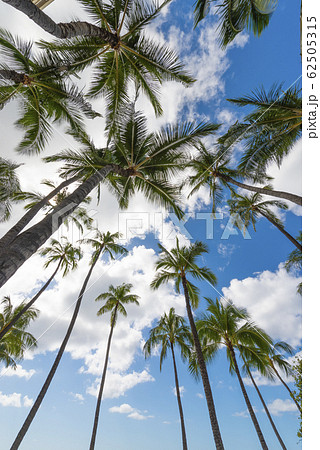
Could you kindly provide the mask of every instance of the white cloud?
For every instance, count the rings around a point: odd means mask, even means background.
[[[0,390],[0,403],[1,405],[6,407],[8,406],[17,407],[19,408],[23,406],[24,407],[30,407],[33,403],[33,399],[29,398],[26,394],[23,398],[21,403],[21,393],[3,394]]]
[[[185,387],[183,386],[179,386],[180,396],[183,397],[183,396],[186,391]],[[176,396],[177,396],[176,387],[173,387],[172,389],[172,393]]]
[[[236,412],[232,414],[232,415],[236,417],[247,418],[251,417],[250,416],[248,410],[244,410],[246,411]],[[254,406],[252,406],[254,413],[257,413],[258,411],[258,409]]]
[[[201,399],[205,398],[204,397],[204,395],[200,393],[197,393],[196,396]]]
[[[268,403],[267,406],[271,414],[278,416],[282,415],[283,413],[290,412],[297,412],[297,408],[293,401],[289,399],[284,400],[280,399],[275,399],[272,403]]]
[[[5,376],[16,376],[20,378],[24,378],[28,380],[37,372],[34,369],[26,370],[19,364],[18,363],[15,370],[14,368],[9,366],[8,368],[2,368],[0,373],[0,377]]]
[[[224,287],[222,290],[224,297],[233,301],[237,306],[246,308],[254,321],[268,333],[275,340],[283,340],[294,346],[300,345],[301,339],[301,297],[296,293],[297,285],[302,278],[287,273],[282,263],[276,272],[272,272],[267,270],[252,277],[241,280],[232,279],[228,288]]]
[[[71,393],[69,394],[73,397],[74,401],[76,401],[82,404],[84,401],[84,396],[82,394],[78,393],[69,392]]]
[[[125,374],[115,373],[110,371],[107,376],[107,380],[103,394],[103,398],[117,398],[124,395],[130,389],[139,384],[156,380],[145,370],[141,372],[134,372]],[[93,385],[89,386],[86,392],[91,395],[97,396],[98,391],[100,384],[100,379],[96,379]]]
[[[109,408],[109,412],[114,413],[127,414],[127,417],[136,420],[145,420],[149,418],[154,418],[152,417],[154,416],[141,414],[141,412],[128,404],[127,405],[126,403],[119,406],[116,406]]]

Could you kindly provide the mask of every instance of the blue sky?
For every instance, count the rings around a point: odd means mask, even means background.
[[[152,326],[163,312],[174,306],[179,314],[185,314],[183,299],[168,285],[154,294],[148,289],[157,255],[157,237],[147,228],[140,237],[127,239],[128,256],[112,265],[105,260],[98,265],[91,282],[72,338],[47,395],[21,447],[25,450],[61,448],[79,450],[88,448],[96,399],[95,395],[105,348],[108,328],[105,317],[96,318],[97,305],[93,300],[99,293],[106,291],[110,283],[132,282],[141,299],[141,307],[129,307],[128,319],[120,320],[114,338],[105,396],[102,406],[96,448],[118,450],[174,450],[181,447],[180,428],[171,359],[166,360],[160,373],[158,355],[146,361],[140,349]],[[262,85],[267,89],[275,82],[284,82],[284,88],[289,87],[301,74],[299,39],[300,1],[280,2],[268,27],[259,39],[243,34],[224,52],[219,49],[215,37],[215,17],[211,14],[192,32],[192,1],[177,0],[149,31],[153,36],[169,41],[180,53],[190,71],[194,70],[199,81],[195,88],[187,90],[171,83],[163,87],[164,118],[155,119],[143,98],[138,105],[148,114],[150,128],[186,118],[205,119],[230,125],[250,110],[240,110],[224,99],[246,94]],[[249,229],[251,239],[244,240],[240,232],[226,240],[221,239],[229,215],[223,207],[224,219],[214,221],[214,239],[206,239],[204,221],[190,218],[185,226],[192,238],[205,241],[211,251],[200,261],[211,268],[219,279],[215,290],[206,283],[199,283],[202,296],[232,298],[236,305],[248,308],[255,321],[276,339],[286,340],[299,351],[301,340],[301,298],[295,293],[300,274],[287,274],[281,265],[293,249],[292,245],[282,234],[263,219],[257,221],[257,233]],[[33,335],[40,337],[38,351],[29,355],[16,372],[1,371],[0,404],[2,418],[0,426],[3,448],[8,448],[18,431],[50,368],[67,326],[70,309],[87,270],[88,258],[87,254],[76,272],[66,279],[57,276],[57,283],[39,300],[40,318],[32,327]],[[236,378],[230,375],[223,349],[208,369],[221,430],[226,449],[252,450],[260,447]],[[185,365],[177,357],[180,385],[185,388],[182,397],[189,448],[194,450],[214,448],[202,386],[191,378]],[[260,379],[261,390],[271,410],[280,433],[289,450],[302,448],[296,435],[298,424],[297,413],[284,388]],[[17,302],[28,296],[46,280],[53,269],[42,271],[43,260],[36,254],[2,290],[3,295],[10,293]],[[298,142],[280,170],[270,166],[270,174],[275,177],[274,187],[301,194],[301,146]],[[36,157],[24,158],[20,173],[24,188],[37,190],[43,177],[54,177],[54,167],[47,167]],[[119,221],[117,204],[110,194],[104,191],[99,208],[92,202],[92,212],[100,228],[117,232]],[[1,24],[16,34],[23,28],[38,38],[49,37],[1,2]],[[18,137],[13,125],[16,105],[10,104],[6,113],[2,111],[2,134],[5,128],[6,156],[19,160],[12,150]],[[247,383],[248,392],[270,449],[279,447],[254,389]],[[286,214],[281,213],[287,230],[296,237],[301,227],[301,210],[291,207]],[[155,209],[138,196],[130,206],[128,219],[141,218],[140,212],[154,218]],[[211,212],[211,202],[205,190],[186,205],[193,214]],[[168,247],[173,246],[177,229],[162,210],[165,220],[161,242]],[[57,20],[69,19],[68,8],[56,0],[46,11]],[[45,155],[66,147],[65,139],[57,132]],[[99,141],[99,126],[90,124],[90,131]],[[12,224],[20,216],[21,208],[13,211]],[[198,312],[205,310],[205,303],[202,299]],[[187,238],[178,233],[181,242],[188,242]],[[1,226],[2,233],[11,222]]]

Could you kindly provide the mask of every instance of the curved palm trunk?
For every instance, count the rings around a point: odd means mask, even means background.
[[[294,194],[283,191],[279,191],[250,185],[240,182],[226,175],[217,173],[217,176],[226,181],[246,190],[263,194],[271,196],[288,200],[298,205],[302,206],[302,197]]]
[[[88,283],[95,265],[99,258],[102,251],[102,247],[101,247],[95,259],[92,263],[81,289],[75,307],[70,323],[63,341],[54,362],[37,398],[30,411],[14,442],[9,450],[17,450],[19,447],[33,420],[37,412],[40,407],[57,369],[65,349],[70,337],[76,321],[84,294]]]
[[[271,218],[268,215],[264,214],[259,208],[259,213],[266,218],[271,223],[288,238],[301,252],[302,250],[302,245],[292,236],[283,228]]]
[[[231,343],[228,343],[228,346],[237,376],[238,378],[242,393],[244,397],[248,410],[256,431],[262,448],[264,450],[268,450],[268,447],[266,443],[260,427],[258,421],[254,412],[250,401],[243,382],[239,369],[236,359],[234,349]]]
[[[106,29],[96,26],[87,22],[80,21],[67,23],[56,23],[46,14],[34,4],[33,4],[31,0],[2,0],[6,3],[27,15],[27,16],[44,30],[58,38],[63,39],[79,36],[94,36],[99,37],[102,39],[112,47],[115,47],[119,41],[117,35],[110,32]]]
[[[284,386],[288,391],[290,395],[290,396],[295,403],[300,413],[302,413],[302,409],[298,402],[296,400],[292,392],[289,387],[282,378],[279,373],[276,369],[273,363],[271,361],[271,364],[272,368],[279,379]]]
[[[287,450],[287,449],[279,433],[273,420],[266,404],[258,387],[254,380],[254,379],[249,368],[247,366],[248,373],[251,380],[257,392],[269,420],[272,427],[283,450]]]
[[[62,261],[63,260],[60,260],[55,270],[51,276],[47,281],[37,293],[25,306],[19,313],[15,315],[13,319],[0,330],[0,340],[4,337],[20,318],[35,302],[40,296],[47,288],[48,287],[60,268]]]
[[[6,251],[3,251],[0,256],[0,287],[4,285],[8,280],[28,258],[32,256],[47,240],[53,233],[59,229],[65,218],[69,216],[96,186],[112,171],[123,176],[129,176],[128,171],[114,164],[109,164],[97,171],[85,181],[58,205],[54,209],[51,213],[44,217],[42,220],[19,235],[14,240]]]
[[[111,345],[111,341],[113,333],[115,322],[115,315],[114,318],[112,322],[110,331],[108,339],[106,354],[105,359],[99,391],[96,407],[95,414],[94,422],[91,439],[90,446],[90,450],[94,450],[97,430],[100,410],[102,398],[105,382],[107,371],[109,356],[110,349]],[[116,314],[116,309],[115,312]]]
[[[186,432],[185,428],[183,411],[180,393],[179,385],[178,376],[175,358],[174,349],[172,342],[171,344],[171,348],[173,361],[175,380],[176,388],[176,392],[179,410],[181,427],[182,437],[182,442],[183,450],[188,450],[187,443]]]
[[[24,214],[24,216],[3,236],[0,240],[0,250],[7,247],[30,222],[36,215],[48,202],[52,198],[64,188],[68,186],[79,179],[78,175],[73,177],[68,179],[64,181],[58,186],[54,189],[45,197]]]
[[[200,342],[196,328],[191,308],[189,295],[187,286],[187,282],[185,276],[182,276],[182,282],[183,286],[187,312],[195,347],[202,380],[207,403],[212,430],[216,447],[217,450],[224,450],[222,439],[216,414],[214,402],[211,388],[205,362],[203,356]]]

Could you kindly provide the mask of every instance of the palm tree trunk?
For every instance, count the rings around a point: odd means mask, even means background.
[[[94,267],[98,260],[102,251],[102,247],[101,247],[94,260],[92,263],[84,282],[78,297],[72,317],[70,323],[63,341],[54,362],[38,396],[29,413],[14,442],[12,445],[10,450],[17,450],[19,447],[33,420],[37,412],[40,407],[57,369],[59,365],[61,359],[74,327],[85,291],[90,278]]]
[[[115,322],[115,315],[114,317],[111,326],[111,327],[108,339],[106,354],[105,359],[99,391],[96,407],[95,414],[94,422],[91,439],[90,446],[90,450],[94,450],[97,430],[100,410],[102,398],[105,382],[107,371],[109,356],[110,349],[111,345],[111,341],[113,333]],[[116,312],[117,307],[116,305],[115,314]]]
[[[64,188],[68,186],[79,179],[78,175],[68,179],[64,181],[58,186],[54,189],[45,197],[24,214],[24,216],[3,236],[0,240],[0,253],[2,249],[8,247],[11,243],[18,235],[30,222],[36,215],[48,202],[48,201]]]
[[[69,216],[95,187],[112,171],[123,176],[129,176],[128,171],[114,164],[109,164],[96,172],[85,181],[58,205],[54,209],[54,210],[39,222],[16,237],[9,247],[0,254],[0,287],[4,285],[23,263],[37,251],[41,245],[43,245],[51,235],[59,229],[65,218]]]
[[[248,373],[253,384],[257,392],[268,418],[273,429],[281,446],[283,450],[287,450],[287,449],[279,433],[273,420],[266,404],[258,387],[254,380],[254,379],[249,368],[247,366]]]
[[[25,75],[14,70],[10,70],[2,69],[0,71],[0,78],[2,78],[6,80],[12,81],[16,84],[19,84],[24,82],[25,80]]]
[[[240,384],[241,390],[245,400],[248,410],[256,431],[262,448],[264,450],[268,450],[268,447],[266,443],[260,427],[258,421],[254,412],[250,401],[243,382],[239,369],[236,359],[234,349],[231,343],[229,343],[228,346],[237,376]]]
[[[222,439],[216,414],[214,402],[207,371],[206,366],[202,352],[200,341],[198,335],[192,313],[186,278],[182,275],[182,282],[183,286],[187,312],[192,333],[195,347],[202,380],[207,403],[211,425],[213,433],[215,444],[217,450],[224,450],[223,442]]]
[[[282,227],[276,222],[274,220],[264,213],[259,209],[259,213],[266,218],[271,223],[288,238],[301,252],[302,250],[302,245],[292,236]]]
[[[279,379],[284,386],[288,391],[290,395],[290,396],[295,403],[300,413],[302,413],[302,409],[298,402],[296,400],[294,396],[292,391],[291,391],[289,387],[282,378],[279,373],[276,369],[273,363],[271,363],[272,368]]]
[[[185,428],[183,411],[180,393],[179,385],[178,376],[175,358],[173,345],[171,342],[171,347],[173,362],[175,379],[176,389],[177,398],[179,410],[181,427],[182,436],[182,440],[183,450],[188,450],[187,443],[186,432]]]
[[[47,281],[37,293],[25,306],[19,313],[15,315],[13,319],[0,330],[0,340],[4,337],[20,318],[35,302],[40,296],[47,288],[48,287],[60,268],[62,262],[61,258],[55,270],[51,276]]]
[[[63,39],[79,36],[92,36],[99,37],[112,47],[115,47],[119,41],[117,35],[110,32],[108,30],[89,23],[80,21],[67,23],[56,23],[30,0],[2,0],[6,3],[27,15],[27,16],[44,30],[49,33],[58,38]]]
[[[279,191],[250,185],[240,182],[226,175],[217,173],[219,174],[216,175],[227,182],[234,184],[239,187],[243,189],[271,196],[288,200],[298,205],[302,206],[302,197],[294,194],[283,191]]]

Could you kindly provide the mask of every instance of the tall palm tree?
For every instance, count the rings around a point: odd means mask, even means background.
[[[193,317],[192,308],[197,308],[199,301],[199,289],[186,277],[188,275],[197,280],[205,280],[212,285],[216,285],[216,278],[213,272],[209,268],[198,266],[196,262],[201,255],[208,252],[208,248],[204,243],[197,241],[188,247],[179,245],[178,238],[174,249],[168,250],[160,244],[159,245],[161,252],[156,267],[157,273],[151,284],[152,289],[157,289],[163,284],[174,281],[177,292],[179,292],[182,286],[185,299],[187,312],[196,353],[207,403],[212,430],[216,447],[219,450],[223,450],[224,448],[217,418],[215,408],[212,392],[199,338]]]
[[[187,441],[182,404],[179,385],[178,374],[177,370],[174,350],[174,346],[178,346],[180,350],[182,359],[184,360],[190,356],[190,345],[192,341],[192,337],[183,317],[176,314],[174,308],[172,307],[167,315],[166,312],[159,320],[156,326],[150,330],[149,337],[144,346],[145,358],[150,357],[153,349],[161,344],[160,363],[160,372],[161,370],[163,361],[166,357],[170,348],[173,361],[174,374],[175,378],[176,392],[180,417],[183,450],[187,450]]]
[[[26,131],[16,150],[29,153],[39,152],[43,150],[52,133],[51,123],[65,121],[75,129],[80,129],[83,125],[82,117],[94,118],[101,115],[93,111],[89,103],[84,100],[81,92],[70,80],[66,81],[65,70],[52,70],[52,58],[46,54],[37,55],[33,52],[32,43],[24,41],[14,36],[6,30],[0,29],[0,51],[3,61],[0,65],[0,108],[13,99],[18,99],[20,116],[15,123],[19,128]]]
[[[241,350],[240,355],[244,362],[242,369],[249,377],[258,395],[271,425],[282,449],[287,450],[287,449],[280,435],[265,401],[251,371],[252,368],[257,369],[264,376],[270,377],[270,373],[271,369],[268,361],[264,352],[261,352],[258,348],[254,347],[249,347],[243,348],[242,346]]]
[[[179,189],[172,184],[171,180],[182,168],[187,152],[203,137],[209,135],[217,129],[218,125],[212,124],[186,122],[175,126],[171,125],[156,132],[148,133],[146,127],[146,118],[132,108],[126,111],[122,118],[122,123],[108,148],[95,149],[89,138],[84,133],[78,134],[78,140],[83,143],[84,153],[69,151],[54,156],[50,159],[54,161],[62,160],[66,161],[63,172],[66,176],[81,176],[84,181],[49,214],[33,226],[16,237],[0,256],[0,286],[4,284],[15,272],[59,227],[65,218],[71,214],[95,187],[105,180],[109,183],[109,187],[118,196],[120,207],[126,207],[131,196],[138,191],[142,192],[148,200],[168,208],[172,208],[178,216],[182,217],[182,212],[178,205],[179,199]]]
[[[95,299],[97,301],[102,300],[106,300],[105,304],[100,308],[97,314],[99,316],[104,314],[107,312],[111,312],[110,330],[108,339],[105,360],[100,385],[95,413],[94,421],[90,445],[90,450],[94,450],[100,410],[103,392],[105,383],[112,337],[118,314],[121,314],[126,317],[127,313],[125,306],[132,303],[139,305],[138,300],[139,296],[130,293],[133,284],[123,283],[122,285],[115,287],[112,285],[109,286],[109,291],[101,294]]]
[[[11,162],[10,160],[0,157],[0,222],[6,221],[10,218],[11,212],[11,206],[14,199],[15,194],[20,191],[20,185],[19,178],[15,170],[21,165]]]
[[[214,4],[217,9],[217,13],[219,16],[219,39],[222,47],[227,46],[237,35],[245,29],[252,32],[259,37],[261,33],[268,25],[273,12],[277,4],[277,0],[243,0],[237,1],[229,0],[225,0],[221,3],[216,0],[198,0],[195,2],[194,15],[195,28],[201,20],[207,15],[210,9],[210,4]]]
[[[91,245],[93,248],[89,270],[81,288],[68,329],[53,364],[37,398],[33,405],[16,438],[10,450],[14,450],[18,449],[34,418],[44,398],[53,378],[58,367],[70,337],[76,321],[82,301],[84,295],[86,291],[88,283],[92,274],[93,270],[101,255],[104,253],[108,254],[111,259],[113,259],[115,255],[120,254],[121,255],[126,253],[126,249],[115,242],[119,237],[118,233],[111,234],[110,232],[104,233],[97,230],[95,238],[87,239],[83,241]]]
[[[128,87],[132,81],[137,84],[150,101],[157,115],[161,114],[162,110],[159,100],[159,92],[160,84],[164,81],[177,81],[189,86],[195,80],[186,73],[178,57],[168,46],[157,43],[144,33],[144,28],[159,15],[161,9],[172,0],[167,0],[161,3],[138,0],[111,0],[108,5],[99,0],[80,0],[80,2],[95,24],[87,24],[84,29],[80,22],[73,22],[69,28],[72,32],[57,37],[64,39],[49,43],[42,43],[42,48],[49,50],[51,55],[60,56],[61,61],[67,61],[68,66],[77,71],[94,64],[94,74],[89,91],[89,97],[104,96],[110,116],[114,122],[121,108],[129,98]],[[57,24],[63,26],[69,24]]]
[[[0,250],[8,247],[12,242],[19,234],[31,221],[42,208],[54,197],[62,190],[79,179],[79,175],[71,178],[68,178],[63,181],[55,188],[51,192],[45,196],[38,202],[29,209],[5,234],[0,240]],[[14,189],[14,195],[13,199],[17,198],[16,192],[20,192],[20,187],[18,190]],[[1,193],[2,196],[2,190]]]
[[[277,207],[285,210],[288,208],[286,204],[280,201],[272,200],[263,201],[262,194],[256,193],[249,196],[245,196],[234,194],[233,196],[228,202],[230,209],[230,213],[239,215],[243,221],[244,226],[247,227],[251,223],[256,232],[255,224],[258,217],[263,216],[285,236],[301,251],[303,246],[291,235],[285,230],[281,221],[272,211],[269,207]]]
[[[31,308],[26,312],[24,313],[11,329],[9,333],[0,341],[0,361],[4,363],[6,367],[12,366],[10,367],[16,368],[16,363],[15,359],[22,359],[26,350],[37,347],[37,342],[33,335],[26,331],[26,328],[31,324],[29,323],[37,318],[39,312],[36,308]],[[25,305],[24,303],[20,303],[17,307],[13,307],[9,296],[5,296],[1,302],[2,310],[0,313],[0,327],[4,328],[7,324],[11,322],[13,318],[21,312]]]
[[[64,223],[68,229],[70,222],[75,225],[79,230],[81,234],[83,234],[85,226],[89,231],[92,227],[93,219],[89,216],[85,207],[79,206],[72,214],[65,219]],[[31,209],[40,202],[44,199],[45,195],[41,193],[37,192],[19,192],[15,197],[16,199],[26,201],[30,201],[23,207],[27,210]],[[50,202],[50,199],[43,205],[42,209],[43,209],[47,215],[69,195],[68,188],[67,186],[62,189],[60,189]],[[43,180],[41,184],[48,186],[53,190],[57,187],[52,181],[48,180]],[[87,204],[91,202],[91,197],[86,197],[82,203]]]
[[[34,295],[30,301],[24,304],[24,307],[20,308],[16,315],[0,329],[0,341],[8,333],[21,317],[24,314],[30,309],[35,302],[48,287],[56,275],[59,270],[62,270],[63,278],[68,274],[70,270],[76,270],[78,263],[82,257],[82,253],[79,247],[76,247],[69,243],[65,237],[62,237],[61,242],[57,241],[56,239],[52,239],[49,247],[44,248],[38,252],[42,256],[49,256],[43,267],[46,268],[52,263],[57,263],[54,271],[38,292]]]
[[[218,147],[213,151],[209,151],[202,142],[197,147],[197,153],[185,166],[192,168],[193,174],[186,180],[192,189],[189,196],[199,190],[201,186],[205,185],[209,187],[211,196],[213,201],[213,212],[216,204],[221,198],[223,187],[227,187],[234,193],[234,185],[240,188],[262,194],[269,195],[274,197],[286,199],[300,205],[302,204],[302,198],[294,194],[286,192],[273,190],[271,187],[261,187],[254,185],[249,185],[241,181],[244,177],[239,170],[231,168],[231,161],[232,156],[230,147],[221,149]],[[252,181],[262,183],[271,178],[263,174],[255,174]]]
[[[227,100],[241,107],[249,106],[255,109],[245,117],[242,123],[235,123],[224,136],[220,137],[220,144],[228,146],[239,141],[245,146],[245,150],[239,165],[239,170],[245,174],[253,175],[256,172],[264,172],[269,165],[274,162],[280,166],[284,158],[290,151],[297,140],[301,137],[302,127],[302,106],[301,89],[296,86],[290,87],[285,91],[282,84],[274,84],[267,93],[264,88],[257,89],[247,96]]]
[[[289,272],[292,270],[302,271],[302,254],[301,250],[297,249],[295,249],[289,254],[288,258],[285,263],[285,269]],[[297,287],[297,291],[301,296],[302,294],[302,282],[300,282]],[[302,233],[301,230],[299,234],[296,238],[296,240],[300,243],[302,243]]]
[[[296,400],[291,390],[280,374],[278,368],[287,375],[285,376],[289,376],[293,374],[292,368],[286,359],[283,353],[291,355],[293,354],[293,349],[288,343],[281,341],[278,342],[274,343],[269,352],[266,356],[272,370],[271,377],[277,377],[285,388],[289,392],[290,396],[295,403],[300,413],[302,412],[301,406]]]
[[[249,321],[249,316],[247,312],[244,308],[238,309],[231,303],[224,305],[217,298],[215,302],[207,297],[206,299],[208,303],[207,312],[197,323],[200,336],[205,336],[208,342],[205,352],[212,356],[217,352],[221,345],[225,346],[227,351],[227,356],[230,362],[230,370],[235,371],[252,421],[262,448],[267,450],[268,448],[246,390],[240,372],[235,351],[238,347],[241,353],[242,346],[257,346],[260,348],[269,349],[270,343],[269,337],[259,328],[254,323]]]

